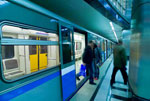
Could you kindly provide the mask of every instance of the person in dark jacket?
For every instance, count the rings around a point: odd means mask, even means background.
[[[95,69],[94,74],[94,79],[97,80],[99,79],[99,68],[101,61],[101,53],[100,53],[98,48],[96,44],[94,44],[94,56],[95,54],[94,58],[93,62],[94,60],[94,66],[93,64],[94,67],[94,71]]]
[[[127,59],[125,51],[125,49],[122,44],[122,40],[119,40],[118,44],[114,47],[113,53],[114,57],[113,55],[114,59],[114,67],[111,79],[111,83],[110,81],[112,87],[113,83],[115,83],[115,76],[118,70],[120,70],[123,76],[124,82],[124,84],[127,84],[128,78],[126,71],[126,67],[125,69]]]
[[[88,45],[85,49],[82,57],[83,62],[86,66],[87,71],[89,76],[89,83],[93,85],[96,85],[96,83],[94,83],[93,76],[93,71],[92,64],[93,58],[93,54],[94,42],[93,41],[89,41]]]

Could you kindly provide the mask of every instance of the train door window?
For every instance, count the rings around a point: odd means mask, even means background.
[[[69,28],[65,27],[62,26],[61,28],[62,36],[62,40],[63,44],[62,42],[63,56],[63,63],[65,64],[71,62],[72,58],[73,60],[72,55],[73,55],[72,52],[73,54],[72,50],[73,52],[72,47],[72,41],[71,43],[72,37],[71,39],[72,35],[70,34],[72,34]]]
[[[47,46],[45,45],[40,45],[40,53],[47,53]]]
[[[38,52],[36,51],[37,49],[35,45],[30,45],[29,47],[29,51],[30,55],[36,54]]]
[[[47,53],[47,46],[45,45],[40,45],[40,53]],[[48,38],[40,37],[40,40],[42,40],[46,41],[47,39]]]
[[[21,76],[30,74],[31,73],[39,71],[44,69],[47,70],[46,68],[52,68],[57,66],[60,65],[59,50],[58,39],[58,35],[55,33],[49,33],[36,30],[29,29],[25,28],[25,29],[20,27],[16,27],[5,25],[2,28],[2,36],[1,38],[2,42],[0,54],[2,55],[2,59],[1,61],[3,65],[3,72],[5,79],[9,80],[16,79]]]

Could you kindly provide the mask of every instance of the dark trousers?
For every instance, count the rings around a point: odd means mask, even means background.
[[[120,70],[124,80],[125,85],[126,84],[128,80],[128,77],[125,69],[124,68],[120,68],[114,67],[111,79],[111,84],[115,83],[115,76],[118,70]]]
[[[99,78],[99,67],[97,65],[95,68],[95,78]]]
[[[93,59],[92,65],[94,70],[94,78],[99,78],[99,68],[96,64],[96,59]]]
[[[87,72],[89,77],[89,81],[90,83],[94,82],[93,77],[93,72],[92,63],[90,64],[86,64]]]

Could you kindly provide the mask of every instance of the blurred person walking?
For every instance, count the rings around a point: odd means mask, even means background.
[[[118,70],[120,70],[124,80],[124,84],[127,84],[128,78],[126,71],[126,66],[125,68],[127,60],[127,59],[125,51],[125,49],[122,44],[122,40],[119,40],[118,44],[114,46],[113,54],[114,60],[114,67],[111,79],[110,84],[112,86],[114,82],[115,84],[115,76]]]

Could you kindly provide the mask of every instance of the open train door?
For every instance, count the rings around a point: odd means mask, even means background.
[[[59,24],[59,31],[60,47],[60,55],[62,56],[61,59],[61,75],[62,87],[62,91],[63,101],[66,100],[75,92],[76,88],[76,83],[75,64],[74,47],[73,30],[74,29],[70,27],[65,25]]]

